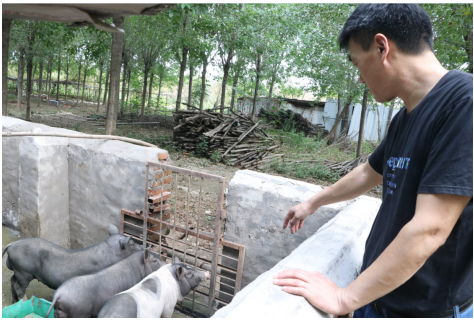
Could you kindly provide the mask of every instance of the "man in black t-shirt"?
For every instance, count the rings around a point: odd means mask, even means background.
[[[326,312],[339,315],[355,311],[354,317],[472,317],[473,247],[472,237],[473,129],[473,75],[457,71],[447,71],[434,56],[431,21],[425,11],[415,4],[364,4],[357,7],[345,24],[339,38],[340,49],[349,51],[349,58],[360,71],[360,81],[366,84],[378,102],[386,102],[400,96],[406,106],[394,117],[386,137],[370,157],[368,162],[359,166],[335,184],[289,210],[282,228],[289,226],[292,234],[299,230],[308,216],[324,205],[354,198],[383,182],[383,201],[367,241],[361,272],[357,279],[345,288],[341,288],[320,273],[300,270],[286,270],[274,276],[274,284],[284,286],[283,291],[305,297],[312,305]]]

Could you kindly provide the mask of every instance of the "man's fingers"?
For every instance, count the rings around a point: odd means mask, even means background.
[[[299,287],[306,288],[307,283],[303,281],[297,279],[291,278],[286,278],[284,279],[274,279],[273,283],[276,285],[281,286]]]
[[[301,220],[300,223],[299,228],[300,230],[303,226],[305,220]]]
[[[285,230],[288,225],[288,224],[293,217],[294,215],[294,211],[293,213],[291,209],[290,210],[287,214],[284,221],[283,228],[283,230],[284,228]],[[291,223],[290,226],[291,228]]]
[[[300,269],[292,269],[290,270],[286,270],[279,272],[275,275],[274,274],[274,279],[294,279],[301,280],[305,282],[308,282],[309,274],[308,272]]]
[[[286,286],[281,289],[284,291],[291,294],[301,296],[305,298],[310,296],[310,292],[307,289],[299,287],[286,287]]]

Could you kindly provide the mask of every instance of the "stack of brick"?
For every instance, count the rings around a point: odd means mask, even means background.
[[[165,170],[158,167],[150,167],[149,182],[148,194],[149,194],[148,200],[149,204],[149,216],[164,221],[169,220],[171,213],[171,190],[172,172],[169,170]],[[168,159],[168,153],[159,154],[159,162],[162,163]],[[160,226],[153,224],[150,229],[155,232],[159,232]],[[150,234],[149,237],[152,241],[158,241],[158,236],[155,234]],[[161,228],[165,230],[165,227]]]

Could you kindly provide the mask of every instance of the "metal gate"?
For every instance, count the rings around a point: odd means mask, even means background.
[[[226,216],[226,212],[223,208],[224,200],[225,178],[218,176],[163,164],[156,162],[147,162],[145,170],[145,202],[143,210],[130,211],[122,208],[121,229],[123,234],[132,236],[135,240],[142,243],[145,238],[147,245],[151,245],[151,250],[157,252],[163,260],[170,262],[174,257],[178,257],[182,262],[198,269],[210,272],[210,279],[202,283],[186,297],[176,308],[185,314],[196,317],[211,317],[215,311],[229,303],[241,287],[242,276],[245,252],[245,246],[222,239],[222,221]]]

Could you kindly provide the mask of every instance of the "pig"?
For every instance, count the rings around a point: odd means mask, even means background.
[[[9,244],[3,249],[2,256],[8,251],[8,257],[6,261],[6,266],[15,273],[11,278],[12,303],[16,303],[20,298],[26,301],[27,297],[25,292],[31,280],[36,279],[52,289],[56,289],[67,280],[73,277],[93,273],[101,270],[113,264],[135,252],[143,250],[142,246],[135,243],[130,236],[121,235],[115,226],[110,225],[108,229],[109,237],[99,243],[83,249],[73,250],[69,250],[61,247],[41,238],[29,238],[16,241]]]
[[[107,301],[117,294],[132,287],[138,283],[144,278],[166,264],[166,263],[155,254],[146,249],[145,251],[134,253],[113,265],[93,274],[85,275],[72,278],[65,282],[55,291],[50,309],[46,315],[48,317],[53,307],[55,309],[54,314],[55,318],[84,318],[97,317],[99,312]]]
[[[176,303],[180,301],[203,281],[209,278],[209,272],[203,272],[187,266],[181,263],[176,257],[172,264],[168,264],[156,271],[152,273],[135,286],[127,290],[116,295],[104,305],[98,316],[100,318],[157,318],[162,317],[171,318]]]

